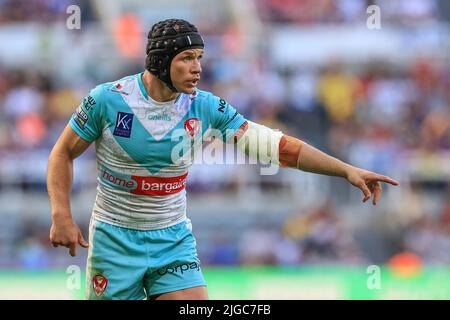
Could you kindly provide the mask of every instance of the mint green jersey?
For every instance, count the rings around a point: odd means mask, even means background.
[[[230,104],[209,92],[197,90],[192,94],[181,93],[175,100],[163,103],[155,101],[147,94],[141,79],[142,72],[113,82],[102,84],[94,88],[77,109],[69,122],[70,126],[80,137],[89,142],[95,142],[98,172],[98,182],[97,195],[92,216],[97,220],[123,227],[142,230],[151,230],[169,227],[186,219],[186,182],[189,167],[193,161],[185,161],[185,157],[196,141],[203,138],[214,128],[220,132],[224,140],[229,140],[236,131],[246,120]]]

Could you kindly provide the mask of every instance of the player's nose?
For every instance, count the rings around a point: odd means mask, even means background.
[[[200,74],[202,71],[201,65],[199,61],[197,60],[196,60],[193,65],[192,69],[191,70],[192,73],[196,74]]]

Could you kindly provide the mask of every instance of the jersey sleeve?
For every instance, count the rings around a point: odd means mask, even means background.
[[[73,114],[69,122],[70,127],[82,138],[88,142],[92,142],[98,138],[101,134],[103,126],[102,105],[104,104],[103,97],[103,87],[98,86],[92,90],[83,100]]]
[[[210,104],[211,116],[211,122],[212,128],[220,130],[222,137],[225,142],[230,142],[234,135],[241,125],[247,121],[235,108],[223,99],[215,95],[211,95],[209,100]]]

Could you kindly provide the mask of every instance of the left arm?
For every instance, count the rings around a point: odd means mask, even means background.
[[[319,150],[296,138],[285,135],[280,139],[279,152],[279,159],[281,166],[294,167],[303,171],[333,176],[342,177],[346,179],[353,185],[361,190],[364,195],[363,202],[367,202],[373,194],[373,205],[377,204],[382,192],[381,182],[385,182],[396,186],[400,184],[395,180],[389,177],[372,172],[356,167],[350,165]]]
[[[279,133],[272,136],[279,139],[278,149],[276,153],[276,157],[271,157],[283,167],[297,168],[303,171],[332,176],[336,176],[345,178],[353,185],[359,188],[364,194],[363,202],[367,202],[373,194],[373,205],[377,204],[382,193],[381,182],[385,182],[396,186],[400,184],[395,180],[389,177],[372,172],[356,167],[350,165],[319,150],[296,138],[286,135],[280,135]],[[247,122],[236,132],[235,141],[241,139],[247,132],[248,126]],[[261,130],[259,125],[252,124],[252,129]],[[265,130],[272,130],[265,127]]]

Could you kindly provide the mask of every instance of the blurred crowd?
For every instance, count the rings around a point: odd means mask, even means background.
[[[401,253],[411,253],[417,256],[424,265],[441,266],[450,265],[450,196],[442,209],[436,213],[426,212],[421,205],[423,199],[416,199],[418,214],[413,217],[408,217],[406,223],[398,223],[396,213],[391,209],[385,209],[386,220],[381,221],[371,220],[371,226],[355,233],[338,213],[336,208],[330,203],[305,211],[294,212],[283,219],[272,215],[260,214],[257,219],[246,217],[232,221],[226,217],[210,219],[196,217],[193,221],[200,260],[204,266],[225,266],[238,265],[255,266],[259,265],[280,266],[315,265],[357,265],[386,264],[392,258]],[[86,250],[80,249],[76,258],[69,257],[67,248],[54,249],[48,242],[48,223],[37,218],[29,218],[7,221],[1,226],[0,267],[33,269],[64,268],[71,264],[85,266]],[[87,235],[88,224],[78,220],[83,233]],[[7,235],[12,229],[14,234]]]
[[[360,1],[346,0],[262,0],[256,2],[261,15],[265,20],[276,23],[288,23],[306,25],[319,24],[354,23],[366,19],[366,9],[371,5],[377,5],[383,8],[383,21],[392,24],[414,24],[431,22],[439,18],[439,2],[436,0],[398,0],[394,1],[382,0],[364,0]]]
[[[83,9],[84,14],[84,19],[88,19],[91,15],[90,8],[88,0],[0,0],[0,26],[3,25],[27,22],[33,22],[47,24],[52,24],[60,22],[64,22],[67,18],[67,8],[72,5],[76,5]]]
[[[383,8],[383,21],[394,25],[399,24],[414,24],[431,22],[441,18],[442,12],[440,6],[443,0],[399,0],[393,1],[383,0],[266,0],[257,0],[255,4],[261,19],[273,23],[309,25],[318,24],[355,23],[367,18],[366,9],[371,5],[377,5]],[[89,0],[0,0],[0,24],[23,22],[30,22],[53,23],[64,20],[67,16],[65,11],[69,5],[77,5],[81,7],[84,13],[91,8]],[[91,17],[91,11],[88,16]]]
[[[280,69],[261,57],[244,62],[220,49],[227,44],[212,41],[209,46],[213,52],[222,52],[214,56],[205,55],[200,89],[209,90],[226,99],[247,118],[298,137],[345,161],[378,172],[395,175],[397,169],[403,166],[410,155],[420,153],[423,157],[444,155],[450,151],[450,63],[424,56],[402,65],[377,60],[366,64],[351,64],[336,60],[317,67],[303,65]],[[327,205],[290,215],[276,224],[253,221],[224,233],[226,219],[218,220],[218,225],[210,227],[224,232],[202,233],[201,222],[197,228],[200,254],[204,264],[257,264],[290,265],[322,263],[370,263],[374,258],[341,220],[334,205]],[[19,158],[25,153],[32,159],[45,161],[54,143],[83,97],[98,79],[92,77],[96,72],[95,67],[74,83],[61,82],[60,75],[39,69],[11,67],[0,63],[0,162],[6,158]],[[48,245],[48,226],[34,219],[5,223],[0,233],[13,235],[0,241],[0,266],[37,268],[42,267],[61,266],[65,261]],[[398,235],[392,248],[416,252],[428,263],[450,263],[450,201],[446,201],[438,214],[431,214],[424,209],[395,231]],[[264,0],[257,2],[262,19],[277,23],[302,24],[355,21],[362,8],[379,1],[323,0],[318,1],[296,0],[284,1]],[[0,25],[20,21],[53,21],[65,13],[68,1],[16,1],[0,0]],[[399,0],[390,6],[392,13],[386,12],[387,16],[400,23],[420,19],[437,19],[437,1],[414,0],[408,2],[412,7]],[[142,69],[144,54],[141,62],[127,67],[115,74],[110,74],[102,82],[113,81],[125,75]],[[218,189],[214,181],[205,181],[207,188],[194,188],[198,181],[192,180],[192,192]],[[45,173],[41,173],[38,191],[45,195]],[[0,175],[0,193],[11,186]],[[448,195],[448,180],[436,190]],[[406,212],[417,210],[413,201],[405,204]],[[418,195],[420,189],[425,185],[412,190],[413,197]],[[17,188],[27,189],[26,178]],[[89,150],[87,157],[94,158],[93,150]],[[2,168],[0,174],[7,172],[9,168]],[[402,6],[409,10],[397,10]]]
[[[337,216],[330,205],[324,205],[306,212],[300,212],[289,216],[283,223],[280,231],[268,228],[254,228],[244,233],[239,243],[240,263],[247,265],[264,264],[290,266],[302,264],[362,264],[370,261],[370,257],[366,256],[357,244],[355,239],[348,231],[346,226]]]
[[[404,155],[419,150],[433,155],[450,150],[450,68],[429,59],[422,59],[402,70],[379,62],[363,67],[346,66],[335,62],[319,70],[304,68],[297,70],[274,70],[258,64],[247,66],[249,77],[244,80],[232,76],[220,77],[219,69],[232,67],[225,61],[215,61],[204,67],[207,77],[203,81],[204,86],[226,98],[249,118],[300,137],[343,159],[366,168],[389,174]],[[372,260],[370,254],[361,247],[330,206],[288,217],[284,224],[269,224],[259,227],[249,223],[238,238],[232,233],[220,235],[216,233],[198,244],[205,264],[258,264],[289,265],[315,263],[361,263]],[[52,77],[27,70],[3,70],[0,85],[0,157],[28,150],[36,150],[35,156],[45,158],[83,94],[70,87],[60,87]],[[431,263],[449,263],[450,241],[448,205],[446,211],[438,217],[423,212],[401,231],[404,236],[396,244],[399,248],[416,252]],[[26,230],[24,235],[14,239],[15,247],[20,249],[14,252],[23,267],[36,267],[56,264],[53,253],[47,242],[47,229],[41,228],[44,235]],[[266,86],[255,86],[252,77],[266,79],[272,89],[269,96],[265,91]],[[197,191],[204,193],[214,189],[213,182],[201,181],[207,185]],[[192,180],[191,192],[196,192],[196,182]],[[41,191],[45,192],[44,182]],[[44,149],[47,153],[37,152]]]
[[[389,65],[379,60],[364,66],[344,65],[336,61],[317,69],[308,67],[279,70],[259,61],[239,67],[226,59],[212,59],[203,65],[204,74],[200,88],[211,91],[229,101],[247,118],[297,136],[343,159],[372,170],[390,173],[398,157],[406,153],[419,150],[428,153],[444,152],[450,150],[450,66],[424,57],[405,67]],[[28,150],[50,149],[76,107],[89,89],[82,90],[74,86],[60,84],[56,76],[27,69],[8,69],[5,65],[0,68],[0,155]],[[241,74],[247,75],[244,79]]]

